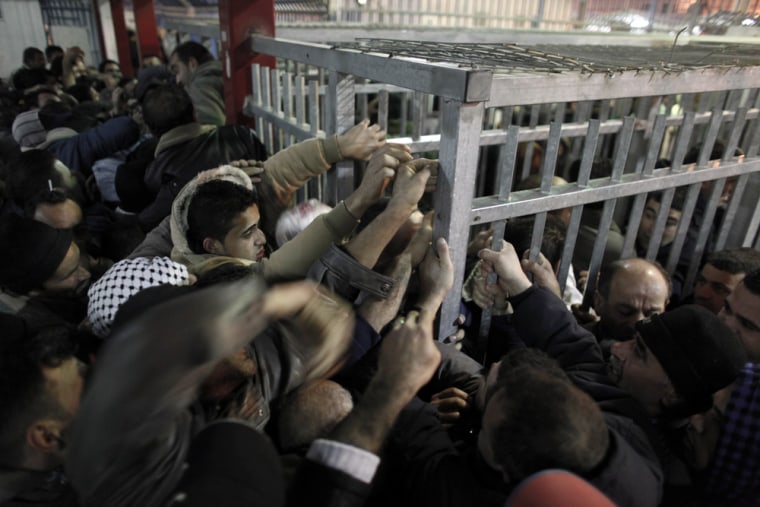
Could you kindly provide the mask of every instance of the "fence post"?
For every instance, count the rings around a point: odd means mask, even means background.
[[[479,155],[479,141],[484,110],[484,102],[464,103],[454,99],[442,99],[441,116],[440,166],[435,197],[434,242],[437,237],[445,237],[448,242],[454,268],[454,276],[453,289],[449,292],[443,304],[437,338],[441,340],[455,332],[454,322],[460,313],[460,289],[463,283],[470,224],[470,216]]]
[[[251,91],[251,64],[256,63],[272,68],[276,67],[275,57],[264,55],[254,55],[250,48],[250,36],[255,33],[274,37],[274,0],[219,0],[219,23],[222,48],[221,59],[224,78],[225,108],[228,124],[246,124],[253,125],[254,120],[244,115],[243,111],[246,97]]]

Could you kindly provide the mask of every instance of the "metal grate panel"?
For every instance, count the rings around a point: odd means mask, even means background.
[[[576,46],[545,45],[525,46],[514,44],[483,44],[447,43],[423,41],[405,41],[385,39],[359,39],[354,43],[343,43],[333,46],[334,49],[347,49],[366,53],[385,54],[391,57],[415,58],[429,62],[456,64],[462,67],[492,70],[496,73],[534,73],[545,72],[554,73],[569,72],[614,74],[629,71],[657,71],[680,72],[710,68],[731,68],[760,65],[760,52],[755,44],[695,44],[666,47],[639,47],[584,45]]]

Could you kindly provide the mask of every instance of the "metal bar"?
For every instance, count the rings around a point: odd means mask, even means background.
[[[742,89],[735,89],[729,91],[723,109],[736,110],[740,105],[740,101],[742,97],[744,90]]]
[[[421,137],[420,142],[408,137],[391,138],[388,140],[407,144],[411,147],[413,152],[430,151],[435,151],[439,149],[440,141],[440,134],[429,134]],[[539,125],[532,129],[525,126],[520,133],[520,141],[539,141],[548,139],[549,125]],[[480,146],[503,144],[505,140],[504,130],[483,130],[480,139]],[[562,125],[562,137],[577,138],[585,136],[588,128],[587,123],[571,123]],[[622,120],[607,120],[601,124],[600,130],[601,134],[614,134],[619,132],[622,126]],[[703,113],[694,117],[694,124],[708,123],[715,120],[715,116],[711,113]],[[679,126],[685,122],[685,116],[672,116],[665,119],[666,127]],[[723,111],[722,116],[722,121],[728,121],[734,118],[734,112]],[[747,118],[756,119],[760,111],[752,110],[747,113]],[[579,143],[577,148],[572,148],[580,153],[581,139],[576,139]],[[644,130],[643,124],[637,124],[635,130]],[[572,158],[580,158],[576,153]]]
[[[453,64],[433,63],[423,63],[411,58],[381,56],[350,50],[332,49],[328,46],[301,42],[287,41],[254,35],[251,39],[252,50],[258,53],[269,54],[324,67],[342,73],[355,75],[382,82],[386,82],[418,91],[456,99],[465,102],[474,102],[488,100],[491,88],[492,71],[488,70],[465,69]]]
[[[753,213],[751,219],[744,236],[744,240],[742,242],[742,247],[749,247],[753,245],[754,238],[757,236],[757,232],[760,225],[760,200],[758,200]]]
[[[451,99],[442,99],[441,110],[442,141],[440,153],[440,166],[435,198],[436,219],[434,226],[434,237],[446,237],[449,243],[454,267],[454,285],[457,289],[450,291],[442,306],[438,337],[446,337],[456,330],[453,324],[458,316],[467,246],[469,225],[467,214],[471,207],[478,153],[476,148],[484,111],[483,103],[464,103]]]
[[[699,93],[738,88],[755,88],[760,80],[760,67],[745,67],[730,69],[710,69],[690,70],[671,74],[661,71],[638,73],[634,71],[623,71],[614,75],[614,86],[609,75],[599,73],[581,76],[577,73],[543,74],[539,76],[494,74],[490,98],[486,103],[486,107],[498,107],[512,105],[541,103],[549,96],[553,101],[566,102],[620,98],[629,98],[633,90],[638,94],[650,96],[666,95],[676,93]]]
[[[305,81],[303,75],[297,75],[295,78],[295,106],[296,122],[299,127],[308,128],[306,121],[306,92]]]
[[[572,258],[580,227],[580,223],[583,210],[583,206],[574,206],[571,210],[570,218],[568,222],[565,241],[557,277],[560,285],[561,292],[564,293],[569,272],[572,265]]]
[[[651,175],[660,153],[665,132],[666,120],[666,116],[661,114],[655,116],[654,122],[647,152],[642,171],[643,175],[647,177]]]
[[[412,108],[412,138],[416,140],[419,139],[423,132],[424,101],[425,95],[419,92],[414,92],[412,100],[413,107]]]
[[[588,133],[586,137],[582,159],[577,183],[580,188],[584,188],[588,186],[589,181],[594,161],[594,156],[598,144],[600,129],[600,121],[591,119],[588,123]]]
[[[251,65],[252,83],[252,104],[249,106],[256,108],[263,109],[264,106],[262,97],[261,76],[261,67],[257,64]],[[255,127],[257,135],[262,140],[265,127],[264,121],[262,117],[257,116],[255,119],[256,127]]]
[[[645,258],[651,261],[656,260],[662,240],[662,236],[668,219],[672,202],[675,192],[675,188],[669,188],[662,191],[660,205],[658,210],[654,228],[652,231],[646,251]]]
[[[587,287],[595,287],[598,275],[602,262],[608,234],[612,223],[616,204],[616,200],[608,200],[604,202],[597,236],[595,240],[589,267],[589,274],[587,280]],[[624,123],[615,151],[612,173],[610,179],[610,183],[618,183],[622,177],[633,133],[635,116],[628,116],[624,118]],[[593,291],[587,289],[584,293],[583,307],[588,308],[592,305]]]
[[[400,116],[400,121],[399,130],[401,136],[407,136],[408,128],[408,115],[409,93],[401,93]]]
[[[354,77],[336,72],[332,70],[329,74],[329,86],[327,95],[328,101],[326,119],[330,121],[325,125],[325,130],[328,135],[341,133],[354,125],[355,114]],[[335,163],[335,169],[328,177],[328,203],[333,206],[350,194],[354,188],[354,163],[351,159]]]
[[[281,71],[275,68],[271,70],[270,75],[271,82],[270,86],[271,94],[271,109],[274,114],[282,119],[282,103],[281,92],[282,88],[281,81]],[[279,151],[284,148],[283,144],[282,133],[275,123],[272,126],[274,153]]]
[[[261,75],[260,82],[262,89],[262,107],[270,112],[272,111],[270,69],[264,66],[260,66],[260,71]],[[265,123],[262,141],[266,148],[268,153],[274,153],[274,146],[272,132],[272,128],[270,123]]]
[[[294,115],[294,109],[293,104],[294,100],[293,91],[293,85],[290,72],[286,72],[281,75],[282,89],[282,96],[281,96],[284,118],[288,121],[298,123]],[[283,148],[295,143],[294,142],[294,136],[290,135],[285,136],[285,132],[281,131],[281,139],[284,144]]]
[[[378,123],[381,127],[381,128],[387,132],[388,128],[389,95],[388,90],[380,90],[378,93]]]
[[[488,341],[492,318],[492,308],[486,308],[482,310],[477,343],[477,352],[482,354],[482,362],[485,364],[488,347]],[[495,251],[501,251],[502,247],[502,241],[504,237],[506,224],[506,220],[501,220],[493,223],[493,237],[491,249]],[[496,278],[495,273],[490,273],[486,281],[487,285],[492,285],[496,283]]]
[[[519,141],[519,137],[520,127],[516,125],[510,125],[507,129],[507,138],[505,143],[500,150],[500,159],[498,165],[497,181],[498,195],[498,200],[505,202],[509,199],[509,195],[512,187]]]
[[[689,148],[689,144],[694,127],[695,115],[692,111],[687,111],[683,117],[683,122],[678,132],[678,137],[675,145],[675,149],[671,158],[671,167],[673,171],[679,171],[682,167],[684,158]]]
[[[315,135],[320,129],[320,124],[319,120],[320,116],[320,109],[319,92],[320,86],[318,82],[314,81],[309,81],[309,124],[311,132]]]
[[[696,95],[693,93],[686,93],[681,95],[681,99],[680,104],[683,111],[690,112],[694,112],[694,104]]]
[[[313,132],[308,125],[304,125],[292,120],[288,121],[282,117],[281,113],[274,111],[269,108],[259,108],[251,105],[247,105],[245,110],[246,114],[257,117],[257,122],[266,120],[264,126],[264,130],[275,129],[281,130],[285,134],[292,137],[297,142],[316,137],[325,137],[324,131]]]
[[[743,107],[737,109],[735,117],[733,121],[732,129],[725,147],[725,150],[722,159],[727,160],[734,158],[736,149],[745,126],[746,120],[747,108]]]
[[[590,308],[593,304],[593,296],[594,290],[600,269],[606,244],[608,233],[612,223],[616,202],[615,200],[609,200],[604,203],[597,236],[592,252],[588,273],[586,289],[584,293],[582,305],[584,309]]]
[[[752,158],[756,157],[760,148],[760,120],[756,120],[751,123],[753,123],[754,129],[749,137],[749,145],[747,150],[745,154],[747,158]]]
[[[320,82],[313,80],[309,80],[309,126],[311,133],[316,135],[320,130],[320,125],[319,120],[321,111],[319,94],[320,88]],[[321,202],[326,202],[323,189],[326,185],[328,176],[323,174],[318,178],[311,178],[307,184],[308,190],[310,197],[317,197]]]
[[[549,136],[543,160],[541,186],[542,193],[549,193],[551,189],[559,148],[561,132],[561,122],[551,122]]]
[[[547,215],[547,212],[541,212],[536,214],[535,213],[531,241],[531,245],[529,251],[529,259],[535,261],[539,260],[539,255],[541,251],[544,232]],[[523,252],[518,252],[519,257],[523,255]]]
[[[561,102],[559,103],[555,103],[554,120],[558,122],[564,122],[565,120],[566,103]]]
[[[358,90],[359,86],[356,86],[354,92],[357,96],[357,101],[359,106],[358,117],[361,121],[362,120],[370,117],[369,112],[368,95],[365,93],[359,93]],[[365,80],[359,80],[362,81],[367,81]]]
[[[728,236],[737,214],[740,203],[749,179],[749,174],[742,174],[737,180],[728,206],[725,212],[721,226],[714,247],[714,251],[724,250]]]
[[[573,254],[578,235],[584,205],[572,206],[570,220],[568,226],[558,277],[561,289],[564,291],[565,285],[572,262]],[[595,151],[598,140],[600,123],[599,120],[590,120],[589,123],[588,133],[581,162],[577,184],[578,189],[586,188],[588,185]]]
[[[695,248],[684,283],[683,290],[684,293],[689,293],[696,277],[697,270],[699,269],[709,235],[711,231],[715,215],[725,183],[725,179],[720,179],[715,181],[706,207],[702,223],[698,234]]]
[[[557,189],[549,195],[543,196],[538,192],[530,190],[512,193],[509,202],[501,202],[494,196],[479,197],[473,200],[473,207],[470,213],[470,223],[475,224],[491,222],[501,219],[529,214],[552,209],[556,209],[602,201],[660,190],[664,188],[675,187],[717,179],[719,177],[730,177],[745,173],[752,173],[760,171],[760,159],[753,159],[738,163],[730,163],[721,166],[720,176],[716,175],[716,171],[697,170],[689,172],[670,173],[667,169],[655,170],[653,178],[643,179],[639,174],[626,174],[622,176],[620,183],[615,184],[601,180],[595,180],[585,189],[573,184]]]
[[[701,189],[700,183],[690,185],[685,199],[681,217],[677,228],[675,237],[665,267],[666,271],[672,275],[675,271],[679,261],[683,247],[688,236],[693,214]]]
[[[708,161],[715,143],[716,142],[722,121],[721,110],[717,108],[713,110],[712,115],[707,132],[705,136],[698,160],[698,166],[701,167],[706,165]]]

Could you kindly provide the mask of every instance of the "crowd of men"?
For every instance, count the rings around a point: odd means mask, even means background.
[[[304,141],[270,154],[248,126],[226,125],[221,66],[202,44],[179,44],[166,65],[144,65],[135,77],[122,77],[118,62],[107,60],[92,68],[79,48],[26,49],[22,66],[2,90],[0,149],[0,506],[436,506],[760,506],[760,252],[747,248],[709,251],[693,289],[683,286],[682,260],[672,277],[665,269],[683,207],[682,189],[675,193],[661,239],[652,237],[663,194],[649,194],[636,238],[637,257],[622,259],[613,226],[590,309],[579,309],[581,283],[600,215],[592,206],[584,217],[570,275],[562,293],[556,275],[569,213],[559,209],[548,217],[541,255],[534,262],[523,255],[531,244],[532,217],[510,220],[501,249],[492,251],[492,231],[478,231],[470,243],[466,286],[453,288],[454,269],[446,240],[432,235],[435,204],[431,196],[438,178],[438,161],[412,157],[408,146],[386,142],[386,131],[364,119],[340,135]],[[338,161],[364,161],[360,185],[334,208],[312,200],[294,206],[296,192]],[[450,290],[463,293],[461,331],[452,337],[435,336],[437,312]],[[481,346],[478,315],[487,308],[492,316],[486,351]],[[710,190],[705,185],[689,231],[699,230]],[[692,255],[687,237],[683,258]],[[658,261],[644,259],[650,249]]]

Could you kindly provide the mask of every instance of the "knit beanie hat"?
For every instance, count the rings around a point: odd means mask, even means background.
[[[92,325],[93,332],[98,336],[103,338],[109,335],[114,318],[121,305],[138,292],[151,287],[167,284],[178,286],[189,285],[189,275],[186,266],[175,262],[167,257],[155,257],[153,258],[139,258],[122,260],[113,265],[98,281],[91,285],[88,291],[88,319]]]
[[[0,286],[6,287],[17,294],[26,294],[30,291],[39,287],[52,276],[63,260],[72,243],[72,233],[68,230],[55,229],[43,223],[13,214],[8,214],[0,221]]]
[[[688,411],[687,415],[707,411],[712,405],[712,394],[732,383],[747,360],[746,352],[734,333],[710,311],[697,305],[686,305],[636,323],[636,328],[649,348],[659,361],[679,395],[685,402],[684,409]]]
[[[35,148],[47,140],[47,131],[39,117],[39,110],[32,110],[17,115],[12,125],[12,135],[14,139],[23,150]]]

